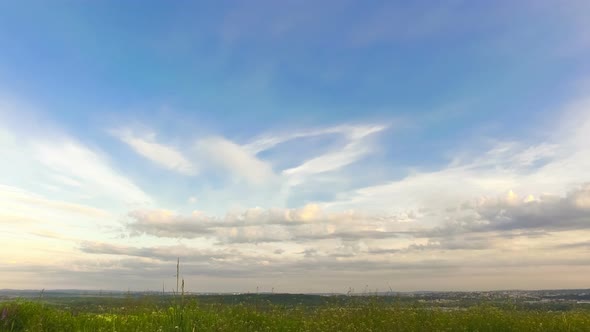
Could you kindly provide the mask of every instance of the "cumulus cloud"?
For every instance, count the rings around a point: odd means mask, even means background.
[[[538,198],[531,196],[521,199],[511,191],[504,199],[483,199],[475,203],[474,209],[483,222],[473,226],[473,230],[503,230],[526,229],[558,230],[569,229],[585,229],[590,228],[590,184],[585,184],[562,197],[547,195],[543,195]]]
[[[338,212],[332,212],[324,211],[319,205],[309,204],[300,208],[287,209],[283,208],[264,209],[260,208],[252,208],[239,212],[228,213],[221,218],[206,215],[202,212],[196,211],[189,215],[182,215],[166,210],[138,210],[130,213],[131,222],[126,225],[129,235],[136,236],[144,234],[165,238],[181,238],[188,239],[200,237],[206,237],[225,244],[238,243],[267,243],[271,242],[300,243],[328,240],[356,241],[364,239],[387,239],[407,236],[412,233],[404,216],[386,216],[368,215],[352,211]]]
[[[127,227],[133,236],[144,234],[148,234],[161,237],[184,238],[192,238],[205,236],[212,233],[211,226],[212,219],[198,212],[196,212],[189,216],[181,216],[176,214],[172,211],[164,210],[137,210],[130,213],[129,215],[134,221],[128,224]]]
[[[420,236],[447,239],[468,234],[484,233],[490,236],[502,237],[508,239],[515,235],[530,237],[546,234],[550,232],[557,232],[571,230],[578,231],[590,229],[590,208],[585,204],[590,188],[589,184],[584,184],[562,196],[546,195],[521,197],[512,191],[503,196],[497,197],[481,197],[461,204],[459,208],[446,211],[443,215],[442,225],[434,227],[428,230],[416,231]]]

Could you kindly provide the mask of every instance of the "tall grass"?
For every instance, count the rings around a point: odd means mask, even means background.
[[[373,301],[366,301],[348,305],[326,305],[315,308],[305,307],[288,307],[269,305],[262,309],[252,305],[225,305],[219,304],[199,305],[195,300],[189,301],[182,306],[176,305],[160,305],[148,302],[138,303],[125,308],[112,307],[100,313],[78,312],[36,302],[20,301],[0,304],[0,331],[115,331],[119,332],[132,331],[480,331],[590,331],[590,310],[578,310],[559,312],[506,309],[484,305],[467,308],[463,310],[447,310],[416,306],[387,305]]]

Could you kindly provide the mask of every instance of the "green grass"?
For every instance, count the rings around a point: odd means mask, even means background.
[[[49,305],[43,302],[20,301],[0,303],[0,331],[143,331],[352,331],[560,331],[590,331],[590,311],[579,309],[560,312],[544,310],[529,310],[481,305],[453,310],[412,305],[389,304],[376,301],[361,301],[340,305],[323,305],[318,307],[235,304],[199,304],[193,300],[187,301],[184,306],[143,301],[130,302],[127,307],[115,306],[105,307],[98,311],[82,310],[78,308]]]

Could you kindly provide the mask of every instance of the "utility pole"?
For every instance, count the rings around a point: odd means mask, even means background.
[[[176,294],[178,294],[179,290],[179,256],[177,259],[177,267],[176,271],[177,269],[176,278]]]

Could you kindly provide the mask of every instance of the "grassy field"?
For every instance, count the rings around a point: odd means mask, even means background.
[[[0,303],[0,331],[225,331],[590,331],[590,310],[579,308],[563,311],[522,308],[508,305],[498,306],[488,304],[456,308],[424,306],[417,303],[388,302],[372,299],[357,299],[343,303],[324,303],[317,306],[303,305],[278,305],[260,301],[237,304],[199,302],[198,298],[186,299],[181,303],[178,298],[165,302],[151,298],[139,298],[110,301],[92,299],[85,302],[76,302],[70,305],[50,303],[46,301],[16,300]]]

